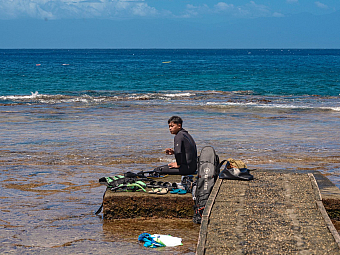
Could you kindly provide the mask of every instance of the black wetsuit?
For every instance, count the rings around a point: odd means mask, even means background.
[[[174,138],[174,153],[177,164],[181,167],[177,168],[171,168],[167,165],[155,168],[155,171],[159,172],[163,174],[170,174],[177,175],[175,174],[184,175],[194,174],[197,169],[197,150],[195,141],[192,137],[185,129],[181,129]]]

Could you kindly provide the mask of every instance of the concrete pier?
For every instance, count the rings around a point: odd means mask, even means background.
[[[203,254],[340,254],[340,238],[325,209],[322,200],[326,201],[332,199],[336,201],[340,199],[340,190],[318,172],[288,171],[254,171],[254,180],[250,181],[221,180],[217,181],[207,203],[203,216],[196,254]]]

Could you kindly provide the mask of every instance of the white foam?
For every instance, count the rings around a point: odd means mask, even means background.
[[[261,108],[276,108],[293,109],[306,108],[310,108],[312,107],[303,106],[287,105],[281,104],[260,104],[252,102],[227,102],[223,103],[213,102],[209,102],[205,103],[208,105],[225,106],[251,106]]]
[[[340,111],[340,107],[315,107],[304,105],[281,104],[260,104],[252,102],[223,102],[225,103],[217,102],[207,102],[206,105],[211,105],[223,107],[232,106],[242,106],[246,107],[247,106],[251,106],[259,108],[268,108],[287,109],[313,109],[317,110],[318,109],[327,110]]]
[[[210,105],[223,106],[245,106],[252,105],[257,106],[257,104],[255,103],[250,102],[246,103],[236,102],[223,102],[225,103],[217,102],[207,102],[206,105]]]
[[[23,101],[30,101],[33,99],[38,102],[46,104],[63,103],[81,102],[82,103],[97,102],[101,102],[105,100],[105,98],[93,98],[92,96],[86,95],[86,94],[79,97],[75,97],[63,95],[47,95],[39,94],[37,90],[35,93],[31,92],[31,95],[21,96],[17,95],[7,96],[0,96],[0,99],[4,100]]]
[[[336,111],[340,111],[340,107],[319,107],[322,109],[331,110]]]
[[[146,100],[150,99],[150,95],[134,95],[136,94],[129,96],[128,99],[142,100]]]
[[[19,96],[20,95],[4,96],[0,96],[0,99],[7,100],[18,100],[33,99],[38,98],[36,97],[40,96],[37,90],[35,93],[31,92],[31,95]]]
[[[164,96],[171,97],[189,97],[196,94],[192,93],[172,93],[170,94],[164,94]]]

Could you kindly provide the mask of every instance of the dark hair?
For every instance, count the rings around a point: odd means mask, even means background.
[[[169,118],[168,123],[169,125],[170,123],[171,122],[172,122],[176,124],[181,124],[182,126],[183,120],[178,116],[173,116]]]

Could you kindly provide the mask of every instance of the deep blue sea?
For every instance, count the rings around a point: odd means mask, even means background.
[[[114,224],[94,215],[100,204],[105,188],[98,183],[99,178],[129,171],[152,170],[155,166],[173,161],[172,157],[164,154],[164,148],[173,146],[173,136],[168,132],[167,119],[174,114],[183,117],[185,127],[194,138],[199,150],[206,145],[212,145],[222,160],[231,157],[246,162],[249,168],[319,170],[340,187],[340,50],[282,49],[207,50],[97,49],[71,50],[21,50],[0,50],[0,128],[1,144],[0,153],[1,207],[2,213],[0,233],[1,242],[0,253],[36,254],[105,253],[112,251],[123,254],[147,254],[154,253],[177,254],[194,254],[197,241],[197,227],[188,222],[178,226],[173,223],[146,224],[134,229],[134,235],[125,235],[117,232]],[[137,242],[138,232],[164,231],[183,238],[184,247],[149,251]],[[138,227],[138,222],[127,223]]]
[[[176,91],[246,91],[255,95],[291,95],[295,96],[308,95],[339,96],[340,50],[266,50],[261,50],[0,50],[1,64],[1,95],[29,95],[31,91],[51,95],[59,94],[66,95],[82,95],[86,92],[95,93],[94,95],[115,95],[116,93]]]

